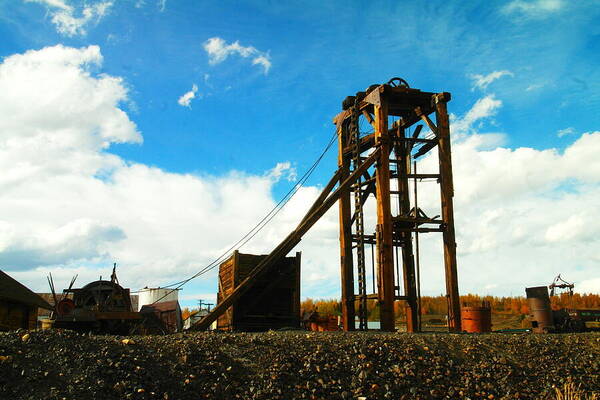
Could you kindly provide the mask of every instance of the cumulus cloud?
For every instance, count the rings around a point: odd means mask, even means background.
[[[87,25],[93,22],[97,23],[106,15],[114,3],[111,1],[104,1],[90,4],[86,3],[81,7],[75,7],[71,5],[65,0],[26,0],[24,1],[38,3],[46,5],[53,23],[60,34],[67,36],[85,35],[87,32]]]
[[[198,93],[198,86],[195,84],[193,84],[192,89],[181,96],[178,100],[178,104],[185,107],[191,108],[191,102],[196,96],[197,91]]]
[[[598,293],[598,288],[600,288],[600,276],[599,278],[591,279],[584,279],[583,281],[579,282],[575,282],[576,286],[575,291],[579,293]]]
[[[474,132],[476,122],[494,116],[502,105],[502,101],[495,98],[495,95],[491,94],[479,99],[474,105],[463,117],[459,118],[452,116],[452,130],[454,134],[461,135]]]
[[[275,205],[272,188],[282,179],[294,180],[295,171],[289,162],[282,162],[263,174],[250,175],[240,171],[232,171],[223,176],[176,174],[157,168],[126,161],[110,153],[110,146],[115,143],[141,143],[143,138],[120,105],[128,100],[126,87],[122,79],[101,73],[102,55],[97,45],[76,49],[59,45],[8,57],[0,65],[0,165],[3,171],[0,175],[0,207],[4,210],[0,219],[0,265],[37,290],[44,290],[45,274],[50,271],[60,280],[68,282],[69,276],[78,272],[81,281],[96,279],[105,267],[116,261],[120,264],[122,281],[133,288],[161,284],[190,275],[222,253]],[[304,188],[274,222],[242,250],[260,253],[266,252],[292,229],[317,193],[317,188]],[[317,255],[307,264],[306,272],[323,264],[323,258]],[[215,291],[214,281],[206,280],[200,292]],[[318,236],[321,231],[318,227],[313,234]]]
[[[559,11],[565,7],[565,3],[564,0],[514,0],[506,4],[502,9],[502,11],[507,14],[516,14],[527,17],[537,18],[544,17]]]
[[[106,256],[106,249],[111,243],[125,239],[125,235],[120,228],[98,221],[82,218],[69,222],[57,228],[43,229],[30,233],[20,231],[19,227],[11,225],[4,221],[0,221],[0,265],[4,265],[18,269],[27,269],[33,265],[43,266],[68,263],[73,261],[94,259],[94,258]]]
[[[252,64],[261,66],[265,75],[268,73],[272,65],[269,54],[261,51],[252,46],[241,46],[238,40],[230,44],[220,37],[214,37],[207,40],[203,45],[204,50],[207,52],[209,59],[209,64],[214,65],[218,64],[226,60],[229,56],[237,54],[243,58],[252,58]]]
[[[470,77],[473,81],[473,89],[478,88],[483,90],[487,88],[492,82],[504,76],[514,76],[514,74],[507,70],[503,70],[499,71],[494,71],[486,75],[476,74],[471,75]]]
[[[565,128],[558,131],[557,134],[558,137],[562,137],[568,135],[570,135],[576,133],[575,129],[572,127],[567,127],[569,128]]]
[[[482,293],[481,288],[487,286],[484,293],[502,295],[513,294],[522,295],[524,286],[538,285],[560,273],[575,281],[592,280],[600,277],[598,267],[600,259],[595,250],[600,244],[600,221],[591,216],[600,215],[597,199],[600,194],[600,160],[593,154],[600,149],[600,131],[583,133],[562,151],[556,149],[510,148],[497,141],[496,134],[479,134],[476,124],[498,113],[502,103],[486,96],[475,103],[471,109],[454,120],[462,129],[453,142],[453,162],[459,279],[462,291]],[[428,242],[422,243],[422,256],[423,274],[435,282],[442,260],[435,238],[427,238]],[[438,186],[424,183],[419,186],[419,204],[432,215],[439,214]],[[432,154],[420,162],[419,172],[436,172],[438,158]],[[442,287],[444,278],[439,278],[437,284]],[[592,290],[600,292],[600,285]],[[496,282],[498,287],[488,286]]]
[[[282,162],[260,175],[235,170],[220,176],[173,173],[147,165],[131,162],[109,153],[113,143],[142,143],[141,135],[120,105],[128,99],[123,80],[100,73],[103,59],[99,47],[92,46],[76,49],[57,46],[7,57],[0,65],[0,176],[0,266],[36,290],[45,290],[44,276],[51,270],[57,282],[67,282],[77,272],[81,283],[109,274],[112,261],[120,263],[120,281],[130,288],[161,285],[186,278],[223,253],[276,204],[273,194],[274,185],[296,174],[290,162]],[[597,219],[600,193],[600,131],[578,135],[564,150],[504,147],[498,136],[479,133],[478,126],[498,113],[503,103],[492,94],[477,101],[471,109],[453,118],[461,133],[454,134],[453,154],[460,291],[502,295],[523,293],[524,286],[539,285],[561,272],[569,280],[582,283],[584,290],[598,292],[600,223]],[[303,251],[302,294],[314,297],[339,295],[339,247],[337,207],[333,206],[294,250]],[[265,254],[275,247],[298,223],[321,190],[319,186],[304,187],[263,231],[240,251]],[[423,294],[437,294],[444,291],[441,236],[421,235],[421,263]],[[439,214],[439,187],[426,181],[419,186],[419,205],[430,215]],[[203,295],[216,291],[215,269],[185,287],[184,296]],[[434,152],[420,161],[419,172],[434,173],[438,162]],[[369,225],[373,215],[366,214]]]
[[[290,181],[295,181],[297,177],[296,169],[292,167],[290,162],[281,162],[277,163],[275,167],[267,173],[267,176],[276,181],[279,181],[282,177]]]
[[[272,65],[270,59],[265,55],[261,55],[257,57],[256,57],[252,60],[252,64],[254,65],[258,65],[262,66],[264,72],[266,75],[269,71]]]

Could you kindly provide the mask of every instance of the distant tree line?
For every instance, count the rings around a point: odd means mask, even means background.
[[[520,315],[527,315],[529,311],[526,297],[499,297],[468,294],[461,296],[461,304],[469,306],[476,306],[481,305],[483,301],[490,302],[493,314]],[[600,295],[594,294],[583,294],[575,293],[571,296],[566,293],[562,293],[551,298],[552,309],[570,308],[583,309],[600,309]],[[301,304],[302,312],[315,310],[324,315],[331,315],[336,316],[341,315],[341,301],[334,299],[318,299],[306,298]],[[421,305],[423,315],[443,315],[447,313],[447,296],[422,296]],[[368,316],[369,320],[379,320],[379,309],[375,300],[369,300],[367,304]],[[405,303],[398,300],[395,304],[395,313],[398,319],[405,319]]]
[[[518,315],[525,315],[529,313],[526,297],[505,297],[483,296],[471,294],[461,296],[461,304],[471,306],[481,305],[483,301],[490,302],[493,314]],[[600,309],[600,295],[594,294],[584,294],[574,293],[571,297],[566,293],[562,293],[551,298],[552,309],[570,308],[583,309]],[[315,310],[324,315],[341,316],[341,301],[334,299],[318,299],[306,298],[301,304],[302,312]],[[445,315],[447,311],[447,298],[442,295],[439,296],[422,296],[421,301],[422,315]],[[367,302],[368,320],[379,320],[379,309],[374,299]],[[398,319],[403,320],[405,316],[405,303],[398,300],[395,304],[395,313]],[[191,308],[185,307],[182,311],[182,316],[184,320],[191,314],[197,311],[197,308]],[[355,304],[356,310],[359,304]]]

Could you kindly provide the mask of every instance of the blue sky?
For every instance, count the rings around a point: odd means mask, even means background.
[[[450,2],[366,2],[349,8],[345,2],[283,5],[275,2],[168,1],[161,12],[162,3],[149,0],[137,7],[134,1],[116,2],[102,19],[86,27],[87,34],[67,38],[56,31],[44,4],[4,1],[1,26],[3,39],[0,49],[2,56],[61,43],[75,48],[95,43],[103,49],[103,73],[123,77],[131,90],[130,99],[136,106],[129,112],[144,136],[144,145],[115,146],[112,151],[127,158],[179,172],[206,171],[216,174],[233,168],[255,173],[267,169],[282,158],[291,158],[300,170],[308,167],[329,136],[331,117],[339,111],[341,98],[399,74],[413,86],[432,91],[448,91],[454,94],[450,109],[456,112],[467,109],[480,93],[472,92],[470,75],[509,69],[515,76],[492,84],[494,91],[507,105],[495,121],[499,129],[511,129],[509,140],[512,146],[564,147],[567,139],[557,138],[556,131],[572,126],[579,133],[598,125],[600,73],[597,68],[600,55],[600,7],[593,1],[566,4],[556,11],[539,11],[540,15],[519,11],[505,12],[501,2],[472,2],[468,5]],[[202,43],[214,36],[267,52],[273,65],[268,74],[235,55],[217,66],[210,66]],[[204,98],[193,101],[190,109],[180,107],[175,100],[195,83]],[[255,146],[268,152],[247,151]]]
[[[102,59],[79,67],[95,79],[117,76],[127,93],[116,104],[136,126],[144,142],[129,137],[113,140],[100,153],[118,156],[123,162],[151,167],[182,177],[187,173],[213,183],[236,176],[241,180],[264,179],[278,163],[289,163],[288,171],[304,172],[323,149],[333,132],[332,117],[339,112],[343,97],[398,75],[415,87],[428,91],[449,91],[454,96],[448,108],[460,121],[483,98],[499,102],[471,124],[467,134],[500,134],[502,139],[491,148],[553,150],[560,155],[585,133],[600,130],[600,1],[520,0],[489,2],[346,2],[190,1],[91,1],[43,0],[21,1],[0,0],[0,56],[4,58],[59,45],[76,49],[97,45]],[[35,286],[40,281],[32,275],[36,268],[57,268],[66,273],[75,265],[92,269],[120,253],[109,246],[101,251],[41,263],[31,262],[30,274],[22,277]],[[546,198],[598,189],[596,181],[585,181],[574,175],[566,177],[542,195]],[[317,190],[336,169],[335,151],[329,153],[307,185]],[[172,266],[170,277],[156,275],[157,284],[164,284],[168,277],[180,278],[204,260],[198,253],[183,267]],[[265,189],[270,202],[279,198],[294,183],[287,179],[272,179]],[[307,283],[308,295],[321,296],[335,295],[337,288],[322,290]],[[214,245],[218,250],[241,235],[246,228],[223,235],[223,242]],[[187,107],[177,101],[195,85],[198,89]],[[585,264],[579,279],[600,278],[600,274],[587,276],[598,264]],[[215,282],[198,283],[192,291],[210,293]],[[256,218],[272,203],[239,206],[256,208]],[[45,229],[69,225],[66,219],[45,224]],[[211,38],[220,38],[212,55],[206,48]],[[109,217],[96,215],[91,219],[112,226]],[[124,238],[134,238],[132,231],[122,227]],[[506,290],[518,292],[520,285],[516,282]],[[475,290],[482,285],[473,282],[466,290]],[[539,275],[544,281],[550,279],[551,272]],[[198,223],[199,232],[211,228]],[[120,255],[134,264],[143,262]],[[84,212],[73,219],[90,217]],[[586,249],[597,249],[594,241]],[[87,8],[90,18],[83,20]]]

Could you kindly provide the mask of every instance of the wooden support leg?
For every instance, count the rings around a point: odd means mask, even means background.
[[[442,205],[441,213],[445,228],[443,232],[444,254],[444,258],[446,281],[446,285],[448,300],[448,320],[449,330],[455,332],[461,331],[460,303],[458,284],[455,233],[454,225],[453,204],[453,184],[451,154],[451,148],[449,130],[449,121],[447,111],[446,102],[444,94],[438,94],[436,97],[436,118],[439,141],[438,151],[439,157],[441,199]]]
[[[416,281],[413,250],[411,240],[411,235],[408,231],[402,234],[405,244],[402,249],[403,274],[403,278],[406,300],[405,308],[406,314],[407,332],[414,332],[418,331],[418,311],[417,304]]]
[[[403,244],[402,253],[403,282],[406,299],[405,308],[406,314],[407,332],[413,332],[418,331],[418,314],[417,301],[416,280],[413,249],[412,244],[412,236],[411,232],[402,232],[401,236]],[[398,184],[400,208],[400,215],[404,217],[408,217],[410,213],[409,186],[408,185],[408,174],[410,170],[410,162],[409,151],[406,143],[395,145],[395,152],[397,160],[398,172]],[[404,136],[405,132],[401,131],[400,135]]]
[[[341,302],[343,326],[343,331],[351,331],[355,330],[354,280],[353,267],[352,239],[351,202],[350,191],[348,190],[340,194],[339,205],[340,243],[341,288]],[[346,146],[347,139],[346,132],[339,127],[338,132],[339,154],[338,159],[338,163],[340,174],[340,180],[344,181],[349,175],[350,161],[349,157],[344,156],[343,150]]]
[[[395,331],[394,303],[395,299],[394,280],[394,264],[392,240],[392,227],[390,197],[390,172],[389,165],[390,143],[388,131],[388,118],[387,101],[383,98],[380,105],[375,106],[375,120],[376,126],[375,139],[380,151],[377,161],[376,189],[377,197],[377,243],[378,295],[380,310],[380,325],[382,331]]]

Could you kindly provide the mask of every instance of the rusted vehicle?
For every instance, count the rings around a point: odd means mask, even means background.
[[[527,299],[530,312],[529,318],[531,322],[534,333],[547,333],[554,332],[558,333],[575,332],[600,331],[600,309],[581,309],[565,308],[557,310],[552,310],[551,306],[550,297],[555,295],[557,289],[564,289],[568,290],[569,295],[573,295],[574,284],[564,281],[559,274],[549,286],[543,286],[526,288]]]
[[[64,295],[72,293],[72,299],[65,296],[56,303],[53,327],[88,332],[119,334],[128,334],[142,319],[140,313],[133,311],[130,296],[130,290],[119,285],[114,269],[110,280],[99,280],[89,283],[83,287],[75,289],[71,288],[64,290]]]

